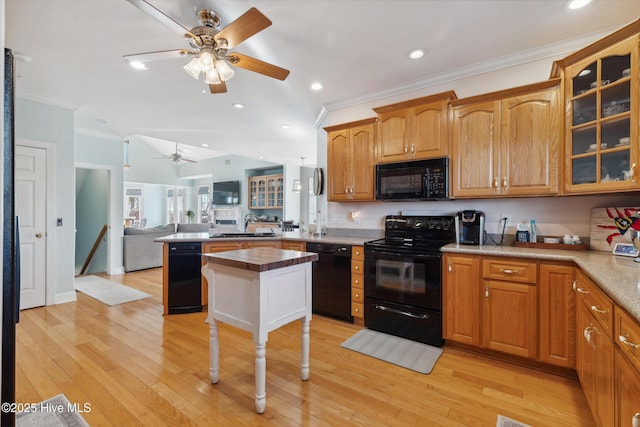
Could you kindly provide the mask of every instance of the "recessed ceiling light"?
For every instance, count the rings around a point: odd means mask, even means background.
[[[205,143],[202,143],[201,146],[204,147],[209,147],[209,145]]]
[[[310,85],[311,90],[318,91],[322,89],[323,88],[322,84],[318,82],[315,82]]]
[[[407,51],[407,56],[411,59],[419,59],[423,57],[426,53],[426,49],[419,48],[417,49],[413,49],[408,52]]]
[[[290,127],[290,125],[288,124],[282,124],[280,127],[283,129],[289,129]]]
[[[590,0],[571,0],[568,4],[568,8],[574,10],[572,9],[577,9],[581,8],[585,6],[592,1]]]
[[[144,63],[140,61],[129,61],[129,65],[134,68],[140,70],[146,70],[148,69],[145,63]]]
[[[245,105],[241,103],[234,103],[233,106],[234,107],[238,109],[241,109],[245,107]]]

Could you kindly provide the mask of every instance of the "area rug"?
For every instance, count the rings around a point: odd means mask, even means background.
[[[507,417],[500,415],[498,415],[496,425],[496,427],[532,427],[527,424],[522,423]]]
[[[83,404],[71,404],[64,394],[60,394],[28,408],[28,411],[16,413],[16,426],[25,427],[40,427],[44,426],[51,427],[89,427],[89,425],[80,414],[80,411],[87,410]]]
[[[367,329],[363,329],[341,344],[343,347],[408,369],[410,369],[424,374],[430,373],[443,351],[441,348],[436,347],[387,334]]]
[[[76,277],[74,286],[76,290],[81,292],[107,305],[112,306],[151,297],[151,295],[146,293],[106,279],[93,275]]]

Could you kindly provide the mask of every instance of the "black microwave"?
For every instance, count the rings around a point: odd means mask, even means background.
[[[382,200],[449,200],[449,163],[446,157],[376,165],[376,200]]]

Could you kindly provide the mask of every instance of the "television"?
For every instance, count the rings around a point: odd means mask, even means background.
[[[239,205],[240,185],[240,181],[225,181],[223,182],[214,182],[213,184],[212,205]]]

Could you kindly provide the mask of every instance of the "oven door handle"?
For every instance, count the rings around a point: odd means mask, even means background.
[[[408,258],[417,260],[436,259],[441,259],[443,255],[439,252],[435,253],[417,253],[409,254],[405,252],[393,252],[382,250],[375,249],[373,250],[365,251],[365,259],[367,254],[374,256],[379,255],[392,257],[393,259],[404,258]],[[403,248],[409,248],[412,246],[406,246]]]
[[[406,311],[401,310],[376,304],[374,306],[375,308],[380,310],[398,314],[405,316],[423,320],[429,319],[429,315],[427,314],[417,314]]]

